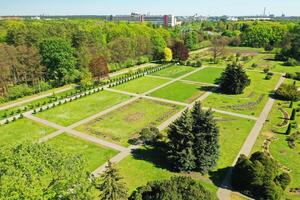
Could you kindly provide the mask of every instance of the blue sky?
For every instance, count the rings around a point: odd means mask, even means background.
[[[272,13],[278,15],[284,13],[288,15],[300,15],[300,0],[0,0],[0,15],[35,15],[44,14],[49,15],[90,14],[127,14],[131,12],[158,14],[190,15],[197,13],[200,15],[255,15],[263,13],[263,8],[267,6],[267,14]]]

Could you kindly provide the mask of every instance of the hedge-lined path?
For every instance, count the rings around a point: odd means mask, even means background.
[[[58,94],[72,89],[75,87],[70,86],[68,87],[66,87],[59,90],[50,92],[36,96],[30,98],[30,97],[27,98],[23,100],[18,101],[14,103],[9,103],[8,101],[7,105],[0,106],[0,110],[5,110],[16,106],[20,106],[20,105],[34,101],[40,99],[47,97],[49,97],[53,95],[53,93]]]

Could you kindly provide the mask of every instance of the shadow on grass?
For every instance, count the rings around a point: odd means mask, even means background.
[[[227,168],[222,168],[215,171],[210,171],[209,173],[209,177],[210,179],[213,183],[215,185],[218,187],[221,187],[224,180],[228,172],[234,168],[232,167],[225,167]],[[226,185],[225,183],[224,188],[226,188],[230,187],[230,185]]]
[[[133,150],[132,152],[133,158],[139,160],[143,160],[151,163],[155,165],[155,167],[168,170],[171,171],[171,167],[170,166],[166,160],[166,154],[159,148],[147,147],[143,147],[145,148],[137,149]]]

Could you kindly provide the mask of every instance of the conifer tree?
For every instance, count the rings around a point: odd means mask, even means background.
[[[108,165],[107,165],[105,173],[101,176],[101,183],[96,186],[97,190],[98,188],[100,192],[100,199],[103,200],[127,200],[127,189],[124,183],[120,181],[123,179],[122,178],[119,174],[118,170],[114,167],[110,161],[108,161]]]
[[[296,116],[296,109],[293,109],[292,112],[291,116],[291,120],[295,120]]]
[[[195,158],[193,152],[193,142],[194,138],[191,132],[192,128],[192,118],[190,112],[187,110],[183,112],[183,114],[178,119],[169,126],[168,139],[169,137],[168,148],[168,159],[172,165],[174,169],[174,170],[181,171],[190,171],[194,169],[195,169]]]
[[[222,92],[229,94],[241,94],[246,87],[250,85],[251,80],[248,77],[246,73],[242,67],[242,65],[237,63],[237,62],[232,63],[234,64],[229,64],[228,66],[222,74],[220,80],[220,88]]]
[[[193,151],[196,158],[196,167],[200,172],[204,173],[216,165],[216,162],[218,158],[219,152],[219,145],[218,143],[219,131],[215,121],[213,118],[213,112],[210,110],[206,111],[202,111],[200,102],[196,102],[191,112],[193,120],[192,131],[194,135],[195,140],[194,141]]]
[[[290,135],[292,127],[291,124],[289,124],[287,130],[286,131],[286,135]]]

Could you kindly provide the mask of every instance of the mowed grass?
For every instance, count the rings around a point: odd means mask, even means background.
[[[169,80],[164,79],[160,78],[148,77],[145,76],[128,82],[117,86],[113,88],[115,89],[128,92],[140,94],[148,91],[165,83],[171,81]]]
[[[208,178],[211,178],[217,185],[223,178],[227,171],[227,167],[230,167],[247,137],[255,122],[251,120],[236,117],[232,116],[215,113],[214,115],[220,130],[220,139],[219,141],[221,153],[215,169],[210,175],[212,177],[204,177],[197,173],[188,174],[197,180],[206,188],[210,191],[215,194],[217,190],[217,186],[212,183]],[[117,166],[120,170],[120,172],[128,186],[131,193],[136,187],[144,185],[149,181],[168,179],[172,176],[177,175],[188,175],[186,174],[180,174],[169,171],[170,167],[166,161],[162,153],[157,150],[150,148],[144,148],[134,151],[131,155],[120,162]]]
[[[124,159],[119,163],[118,162],[117,167],[120,171],[121,176],[125,179],[122,180],[127,183],[126,184],[129,190],[129,195],[138,187],[146,185],[148,181],[164,180],[169,179],[173,176],[182,175],[188,175],[186,174],[182,174],[176,173],[169,171],[164,158],[160,156],[162,152],[158,152],[153,149],[142,148],[134,151],[131,155]],[[191,176],[213,194],[216,194],[217,187],[212,184],[209,180],[202,180],[197,177],[198,173],[195,177]]]
[[[220,78],[221,74],[224,70],[223,68],[209,67],[207,68],[205,68],[189,76],[184,78],[184,80],[187,80],[200,82],[213,84],[217,84],[217,79]]]
[[[194,101],[202,95],[207,89],[207,87],[200,84],[194,83],[189,83],[177,81],[158,90],[150,94],[150,96],[162,98],[170,100],[178,101],[183,102],[190,103]]]
[[[158,76],[173,78],[177,78],[195,70],[196,68],[191,67],[187,66],[172,66],[167,68],[154,73],[153,74],[153,75]]]
[[[92,115],[102,111],[112,106],[129,99],[130,97],[126,95],[122,94],[113,93],[111,92],[103,91],[86,97],[81,98],[72,102],[62,105],[56,107],[46,111],[37,114],[38,117],[51,121],[64,126],[67,126],[86,118]]]
[[[220,134],[219,140],[220,148],[220,156],[216,168],[219,169],[225,168],[231,166],[233,162],[249,134],[255,123],[255,121],[253,120],[246,119],[233,116],[216,113],[214,113],[215,119],[217,120],[217,124],[219,128]]]
[[[78,127],[77,128],[78,130],[98,137],[106,140],[120,144],[125,146],[129,146],[129,140],[134,138],[138,135],[139,131],[145,127],[150,126],[157,126],[179,111],[182,107],[180,106],[163,103],[151,100],[140,99],[136,101],[111,112],[108,114]]]
[[[45,136],[50,133],[54,132],[56,130],[52,128],[28,119],[23,118],[25,119],[20,119],[14,122],[8,123],[10,124],[2,125],[0,127],[0,145],[21,143],[25,141],[34,141]]]
[[[230,95],[224,94],[217,92],[215,92],[206,99],[205,99],[203,103],[205,107],[217,108],[223,110],[244,114],[248,115],[259,116],[265,105],[268,99],[270,94],[274,89],[281,75],[275,74],[271,80],[265,80],[265,74],[258,72],[251,71],[247,71],[248,76],[251,80],[250,86],[246,87],[243,94],[235,95]]]
[[[103,164],[108,160],[118,153],[116,150],[111,149],[92,143],[83,140],[74,136],[64,133],[48,141],[47,143],[55,147],[68,154],[78,154],[82,156],[85,160],[87,171],[88,169],[91,173],[93,171]]]

